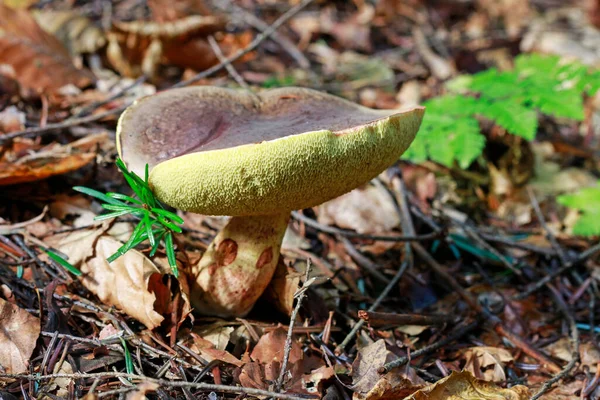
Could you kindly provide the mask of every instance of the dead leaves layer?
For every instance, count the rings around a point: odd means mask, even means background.
[[[0,367],[7,373],[22,373],[28,371],[28,363],[35,346],[40,333],[40,320],[19,307],[0,298]]]
[[[76,68],[73,64],[67,51],[55,37],[42,30],[32,16],[26,10],[13,10],[0,3],[0,64],[7,64],[12,66],[19,81],[22,85],[37,92],[54,92],[63,87],[70,84],[79,87],[85,87],[94,81],[93,75],[89,71]]]

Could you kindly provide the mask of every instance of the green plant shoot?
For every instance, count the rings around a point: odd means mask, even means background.
[[[519,136],[529,141],[535,138],[538,126],[538,116],[542,114],[571,120],[580,121],[584,118],[583,95],[593,95],[600,87],[600,71],[590,71],[589,67],[576,62],[564,62],[559,57],[530,54],[517,57],[513,70],[505,71],[491,69],[472,75],[460,76],[449,82],[446,86],[450,93],[430,100],[424,103],[427,109],[421,128],[415,140],[403,157],[416,162],[422,162],[429,159],[450,167],[457,163],[460,168],[466,169],[482,154],[486,140],[480,129],[478,117],[490,120],[511,134]]]
[[[596,187],[585,188],[574,194],[564,195],[558,197],[558,202],[568,207],[579,210],[581,214],[573,228],[573,233],[577,235],[586,236],[596,236],[600,235],[600,181]]]
[[[102,220],[130,215],[139,220],[129,240],[106,260],[110,263],[143,242],[148,241],[151,246],[150,257],[154,255],[162,242],[165,249],[169,264],[175,277],[178,277],[178,272],[173,241],[173,234],[183,232],[179,225],[184,223],[178,215],[166,210],[163,206],[155,197],[148,184],[148,164],[146,167],[144,179],[128,169],[121,159],[117,159],[116,164],[134,193],[134,197],[129,196],[119,193],[110,192],[105,194],[90,188],[78,186],[73,189],[102,201],[102,207],[110,212],[97,216],[94,220]]]

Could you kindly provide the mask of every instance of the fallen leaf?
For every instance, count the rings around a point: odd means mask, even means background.
[[[487,381],[500,382],[506,381],[506,375],[504,371],[505,364],[514,361],[511,353],[502,348],[486,346],[478,346],[470,348],[465,351],[464,356],[467,361],[464,369],[479,378]]]
[[[126,399],[129,400],[143,400],[147,399],[146,393],[156,391],[159,387],[158,383],[152,382],[142,382],[136,386],[136,390],[131,392],[127,394]]]
[[[318,221],[323,224],[328,225],[336,225],[340,227],[357,231],[359,233],[368,234],[388,232],[399,225],[400,221],[393,201],[388,192],[380,186],[369,185],[362,188],[356,189],[346,194],[319,206]]]
[[[0,298],[0,332],[0,367],[7,373],[19,374],[28,371],[29,360],[36,345],[36,342],[40,334],[40,320],[19,307]]]
[[[73,64],[67,51],[57,39],[40,28],[34,18],[26,10],[13,10],[0,3],[0,64],[7,64],[13,66],[20,84],[37,92],[54,92],[63,87],[70,84],[79,87],[87,86],[94,81],[94,77],[89,71],[76,68]]]
[[[37,181],[53,176],[75,171],[93,161],[96,155],[95,146],[106,140],[107,134],[90,135],[68,145],[62,145],[54,143],[38,149],[27,138],[20,141],[27,144],[36,151],[27,152],[23,155],[8,151],[0,161],[0,186]]]
[[[105,304],[116,307],[145,325],[150,329],[154,329],[162,323],[164,317],[155,310],[155,304],[161,281],[153,280],[154,288],[150,287],[151,278],[156,275],[163,275],[166,271],[161,270],[150,260],[141,253],[135,250],[131,250],[111,263],[107,263],[106,259],[117,251],[123,243],[109,236],[102,236],[103,230],[99,229],[92,231],[81,231],[70,233],[66,235],[60,234],[45,240],[68,257],[68,261],[80,269],[82,273],[81,281],[86,288],[98,296],[101,301]]]
[[[358,350],[358,354],[352,366],[352,374],[354,395],[353,398],[357,400],[377,400],[402,398],[414,392],[424,386],[425,382],[415,374],[411,367],[397,368],[384,375],[379,374],[378,369],[382,367],[387,363],[397,358],[397,356],[388,350],[384,340],[381,339]]]
[[[529,25],[533,14],[533,10],[530,5],[529,0],[478,0],[477,2],[479,7],[487,13],[491,20],[496,20],[500,18],[503,20],[506,31],[509,37],[513,39],[519,37],[523,29]]]
[[[23,130],[25,126],[26,118],[25,113],[19,110],[14,106],[9,106],[0,112],[0,133],[8,133]]]
[[[244,363],[227,351],[221,349],[215,348],[215,345],[211,342],[195,334],[191,334],[191,342],[189,346],[190,349],[198,354],[209,362],[215,360],[234,365],[238,367],[242,367]]]
[[[415,383],[413,378],[417,376],[415,374],[410,378],[403,376],[403,374],[396,370],[388,373],[380,377],[369,392],[364,395],[355,392],[353,398],[363,400],[392,400],[401,399],[412,394],[424,386],[424,383]]]
[[[224,350],[229,343],[232,334],[235,329],[234,327],[225,325],[221,322],[217,322],[210,325],[199,327],[194,329],[194,333],[203,339],[213,344],[216,349]]]
[[[72,10],[65,11],[45,10],[35,10],[32,15],[43,30],[56,37],[68,51],[72,55],[80,55],[86,53],[95,53],[106,44],[106,39],[102,30],[90,19]]]
[[[55,201],[51,203],[49,207],[50,211],[50,215],[63,221],[68,216],[76,217],[73,222],[73,227],[81,227],[94,224],[94,219],[96,215],[91,208],[91,201],[81,195],[71,196],[61,194],[55,197]]]
[[[269,332],[262,336],[250,355],[252,360],[264,364],[274,361],[282,362],[283,358],[285,344],[287,336],[287,332],[282,328],[278,328],[270,332]],[[293,340],[288,363],[293,364],[299,361],[303,358],[303,354],[302,349],[298,343]]]
[[[405,398],[405,400],[437,400],[441,399],[448,400],[495,400],[499,399],[508,400],[525,400],[529,399],[529,390],[524,386],[518,385],[505,389],[494,384],[477,379],[467,371],[457,372],[453,371],[450,376],[442,379],[435,383],[424,388]]]

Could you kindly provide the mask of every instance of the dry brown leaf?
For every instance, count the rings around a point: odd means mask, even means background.
[[[144,400],[148,398],[144,395],[149,392],[153,392],[159,388],[158,384],[154,382],[142,382],[136,386],[136,390],[131,392],[127,394],[126,399],[129,400]]]
[[[530,4],[529,0],[478,0],[477,2],[480,8],[484,10],[492,20],[502,18],[507,33],[510,38],[516,38],[520,35],[522,30],[531,23],[531,19],[533,15],[533,10]]]
[[[74,196],[70,196],[63,194],[56,196],[55,201],[49,205],[50,215],[62,221],[68,217],[76,217],[73,222],[73,227],[82,227],[94,224],[94,219],[96,215],[91,208],[91,201],[81,195]]]
[[[412,369],[408,370],[413,373],[411,377],[406,377],[399,371],[404,371],[404,369],[400,370],[394,370],[380,377],[371,390],[365,395],[358,393],[354,393],[353,398],[363,400],[392,400],[401,399],[412,394],[423,387],[425,383],[414,382],[416,375]]]
[[[151,330],[163,323],[164,317],[155,310],[156,305],[164,302],[163,298],[157,299],[158,295],[165,296],[170,295],[161,279],[152,279],[157,276],[161,277],[166,271],[161,270],[150,260],[138,251],[131,250],[110,264],[105,260],[122,246],[121,242],[109,236],[102,236],[103,228],[91,231],[79,231],[66,234],[59,234],[44,241],[68,256],[68,261],[79,268],[82,273],[81,281],[86,288],[98,296],[103,303],[116,307],[145,325]]]
[[[222,349],[215,348],[215,346],[212,342],[201,337],[195,334],[191,334],[192,341],[189,346],[190,349],[198,354],[209,362],[216,360],[222,361],[222,362],[234,365],[238,367],[242,367],[244,363],[230,353]]]
[[[342,228],[350,229],[365,234],[388,232],[399,225],[400,221],[392,199],[387,191],[383,188],[379,186],[368,185],[362,188],[356,189],[346,194],[319,206],[318,221],[323,224],[328,225],[336,225]]]
[[[3,370],[3,372],[16,374],[28,371],[28,364],[40,333],[40,320],[19,307],[0,298],[0,335],[0,366]]]
[[[88,71],[83,69],[77,69],[73,64],[67,51],[57,39],[40,28],[34,18],[26,10],[13,10],[0,3],[0,64],[7,64],[13,67],[20,84],[37,92],[54,92],[66,85],[72,84],[78,87],[83,87],[92,83],[94,79],[93,75]]]
[[[96,145],[106,140],[108,135],[104,134],[90,135],[68,145],[62,145],[58,143],[53,143],[40,149],[27,139],[23,139],[19,142],[30,147],[27,152],[17,152],[13,143],[13,151],[8,151],[0,161],[0,186],[35,181],[77,170],[94,160],[96,154],[95,149]]]
[[[287,336],[287,332],[282,328],[279,328],[267,333],[261,337],[259,341],[254,348],[250,356],[253,361],[265,364],[275,361],[281,362],[283,359],[285,343]],[[292,364],[296,363],[304,358],[301,346],[296,341],[292,341],[292,345],[288,363]]]
[[[504,370],[505,364],[513,361],[512,354],[505,349],[487,346],[476,346],[466,350],[464,355],[467,361],[464,370],[468,371],[476,377],[487,381],[500,382],[506,381],[506,376]]]
[[[56,37],[72,55],[78,55],[86,53],[95,53],[106,44],[106,39],[102,30],[94,24],[92,20],[76,12],[71,11],[38,10],[33,13],[33,16],[43,30]]]
[[[529,390],[524,386],[518,385],[505,389],[494,384],[477,379],[467,371],[454,372],[449,376],[440,380],[436,383],[419,390],[404,400],[437,400],[441,399],[448,400],[525,400],[529,399]]]
[[[380,400],[385,399],[402,398],[414,392],[424,386],[425,382],[417,376],[411,368],[397,368],[382,376],[379,374],[378,369],[388,362],[397,358],[397,356],[388,350],[384,340],[381,339],[369,345],[359,349],[358,354],[352,366],[352,375],[353,381],[354,399]]]
[[[9,106],[0,112],[0,133],[8,133],[16,131],[23,130],[26,118],[25,113],[19,110],[14,106]],[[0,87],[0,93],[2,90]]]
[[[544,350],[554,357],[569,363],[573,356],[573,347],[571,339],[567,338],[562,338],[545,347]],[[586,366],[592,373],[596,373],[597,366],[600,361],[600,353],[592,342],[585,342],[580,344],[580,361],[582,366]]]

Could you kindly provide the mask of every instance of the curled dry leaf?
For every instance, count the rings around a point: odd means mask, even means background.
[[[25,119],[26,121],[26,116],[24,112],[20,111],[14,106],[9,106],[0,112],[0,133],[8,133],[24,129]],[[2,88],[0,86],[0,92],[2,92]]]
[[[346,194],[320,205],[318,219],[320,223],[328,225],[336,225],[342,228],[350,229],[365,234],[388,232],[399,225],[400,221],[392,199],[385,189],[379,186],[368,185],[362,188],[356,189]]]
[[[397,368],[382,376],[378,373],[378,369],[388,362],[393,360],[398,357],[388,350],[383,339],[381,339],[373,343],[360,349],[356,358],[352,366],[352,372],[354,396],[354,400],[377,400],[403,398],[413,393],[420,388],[424,386],[425,382],[415,374],[411,367]]]
[[[78,55],[86,53],[95,53],[106,44],[106,39],[102,30],[94,24],[92,20],[73,11],[38,10],[34,12],[33,16],[43,30],[55,36],[61,42],[71,55]]]
[[[58,143],[53,143],[41,148],[32,141],[27,139],[19,140],[21,147],[27,147],[27,151],[13,149],[6,152],[0,159],[0,186],[36,181],[77,170],[94,160],[96,154],[95,149],[96,145],[106,140],[107,135],[103,133],[85,137],[68,145],[62,145]]]
[[[230,353],[222,349],[216,348],[214,343],[208,340],[202,338],[195,334],[192,334],[192,342],[189,346],[190,349],[209,362],[216,360],[242,368],[243,362],[241,361]]]
[[[252,362],[247,363],[239,370],[238,379],[242,386],[268,390],[272,390],[269,383],[273,384],[279,376],[287,334],[283,328],[277,328],[261,337],[250,356]],[[284,380],[284,388],[286,392],[300,394],[313,394],[321,392],[324,381],[333,377],[334,373],[333,368],[322,365],[317,368],[315,364],[305,362],[301,346],[296,341],[292,341],[292,346],[287,367],[287,373]],[[313,370],[308,364],[313,365]]]
[[[464,355],[467,361],[464,369],[472,374],[476,377],[487,381],[500,382],[506,381],[506,375],[504,371],[505,364],[514,361],[510,352],[502,348],[486,346],[478,346],[467,349]]]
[[[84,87],[93,82],[94,78],[89,71],[76,68],[73,64],[67,51],[57,39],[40,28],[34,18],[26,10],[13,10],[0,3],[0,64],[7,64],[13,66],[20,84],[37,92],[54,92],[66,85],[72,84],[78,87]]]
[[[123,22],[113,21],[113,29],[108,35],[109,45],[107,51],[107,56],[112,65],[125,76],[134,77],[144,72],[147,76],[155,77],[159,64],[170,64],[204,70],[218,61],[204,37],[223,28],[225,21],[220,17],[194,15],[163,23],[145,21]]]
[[[68,261],[80,269],[82,273],[81,281],[86,288],[98,296],[104,304],[114,306],[141,322],[149,329],[153,329],[160,325],[165,318],[157,310],[163,311],[165,303],[170,303],[170,292],[161,278],[166,271],[159,269],[156,264],[139,252],[132,250],[111,263],[107,263],[106,259],[113,254],[122,246],[121,242],[109,236],[103,236],[104,230],[98,229],[91,231],[80,231],[67,234],[60,234],[46,239],[46,243],[52,246],[68,256]],[[186,297],[182,298],[187,301]]]
[[[36,345],[36,342],[40,334],[40,320],[19,307],[0,298],[0,334],[0,367],[7,373],[23,373],[27,371],[30,357]]]
[[[125,400],[147,400],[146,393],[156,391],[159,387],[158,383],[152,382],[143,382],[138,384],[136,388],[133,392],[128,393]]]
[[[404,400],[436,400],[440,399],[451,400],[495,400],[499,399],[508,400],[525,400],[529,399],[529,390],[524,386],[518,385],[505,389],[498,386],[492,383],[477,379],[467,371],[454,372],[449,376],[440,380],[436,383],[419,390]]]

